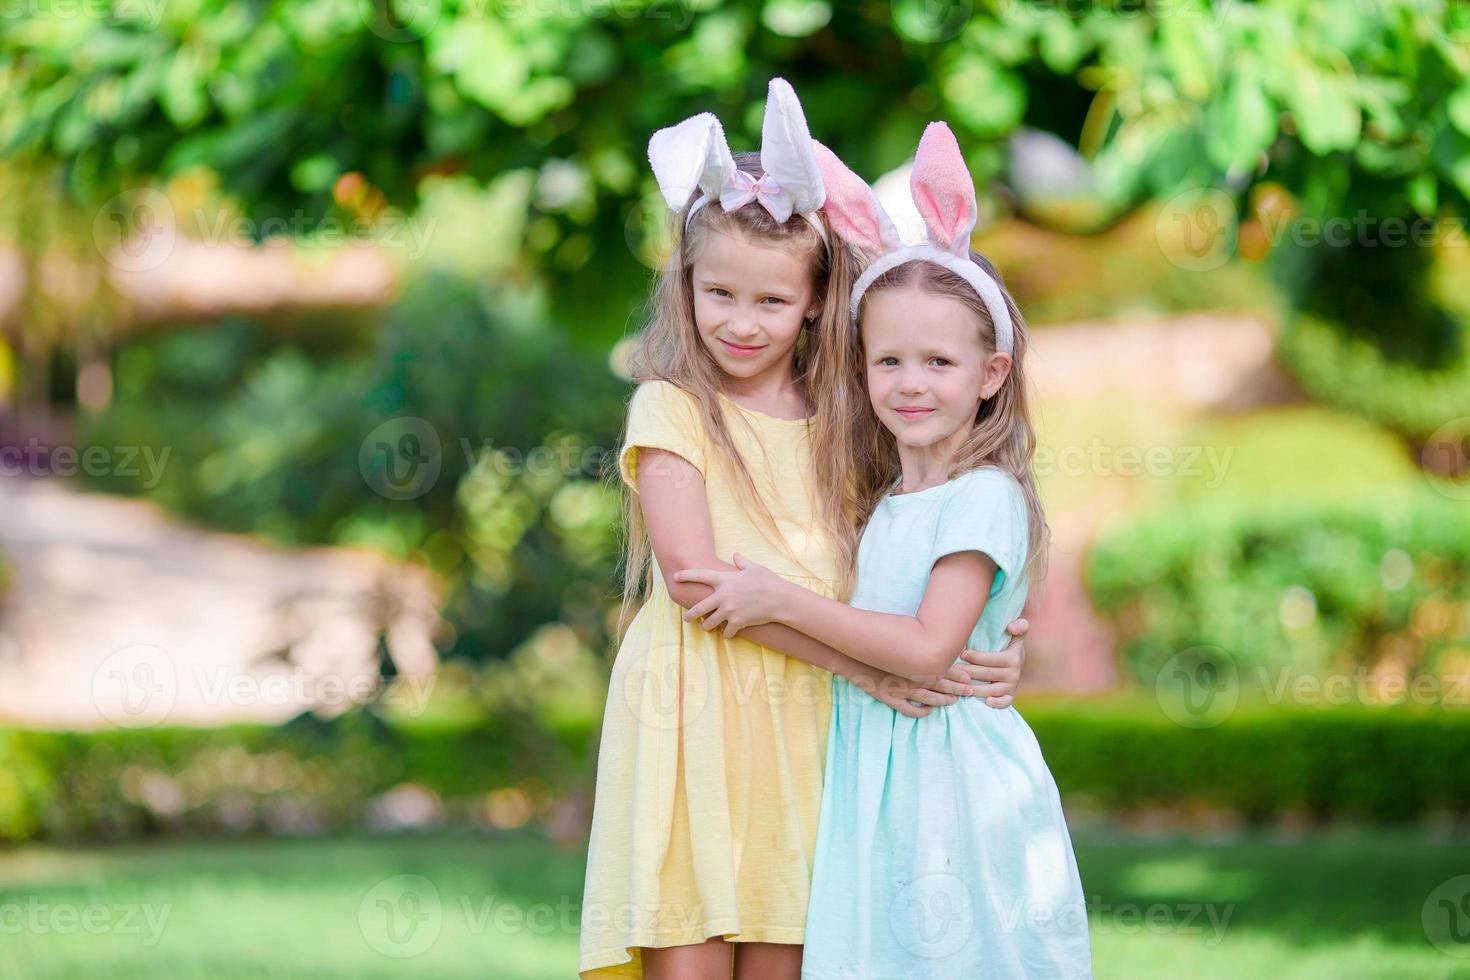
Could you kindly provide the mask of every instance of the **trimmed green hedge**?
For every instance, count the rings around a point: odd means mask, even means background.
[[[353,825],[365,819],[372,801],[395,787],[411,782],[444,801],[446,818],[465,817],[465,808],[480,805],[489,791],[521,786],[540,803],[590,783],[594,732],[580,731],[558,738],[550,737],[530,720],[511,713],[470,726],[416,725],[391,726],[361,709],[326,723],[307,716],[283,726],[240,724],[217,728],[141,728],[79,732],[0,730],[0,841],[34,838],[117,838],[163,833],[201,833],[325,829]]]
[[[1085,571],[1087,588],[1097,610],[1114,621],[1124,672],[1151,691],[1163,667],[1182,651],[1203,646],[1223,648],[1248,680],[1283,669],[1310,672],[1368,669],[1390,659],[1412,678],[1470,667],[1470,528],[1462,504],[1421,491],[1384,492],[1378,499],[1334,503],[1261,501],[1252,506],[1233,499],[1204,499],[1152,512],[1106,529],[1091,549]]]
[[[194,729],[168,728],[94,732],[0,731],[0,840],[114,838],[166,833],[203,834],[334,829],[362,824],[386,792],[410,783],[438,799],[448,822],[483,821],[490,795],[510,789],[545,819],[561,799],[584,799],[590,791],[595,755],[590,732],[579,732],[560,748],[531,744],[519,719],[466,727],[391,728],[361,712],[327,723]],[[1176,724],[1159,703],[1131,698],[1100,701],[1023,701],[1021,712],[1035,732],[1068,804],[1125,811],[1138,808],[1225,809],[1257,820],[1284,813],[1394,821],[1441,813],[1470,814],[1470,712],[1419,708],[1238,709],[1207,729]]]
[[[1279,344],[1279,355],[1302,387],[1315,400],[1360,414],[1420,443],[1449,422],[1470,417],[1470,343],[1465,343],[1454,359],[1438,370],[1428,370],[1410,363],[1391,361],[1370,340],[1354,338],[1327,320],[1299,313],[1284,327]]]
[[[1215,726],[1196,729],[1175,723],[1155,702],[1125,710],[1103,704],[1043,703],[1019,706],[1034,731],[1064,797],[1071,806],[1089,803],[1112,811],[1149,807],[1207,807],[1233,811],[1254,820],[1290,813],[1313,817],[1400,821],[1446,812],[1463,815],[1470,811],[1470,711],[1438,708],[1349,706],[1312,709],[1241,707]]]

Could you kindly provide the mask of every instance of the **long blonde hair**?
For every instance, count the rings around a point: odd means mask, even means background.
[[[629,363],[634,381],[663,380],[696,398],[703,427],[717,454],[728,466],[745,510],[774,543],[790,552],[732,436],[731,423],[718,399],[725,376],[700,339],[694,315],[692,267],[712,231],[786,250],[809,264],[813,296],[822,298],[822,313],[813,321],[804,321],[793,352],[793,374],[797,385],[814,412],[808,423],[816,470],[817,510],[831,543],[837,548],[837,566],[845,571],[839,590],[844,598],[851,589],[856,543],[847,530],[854,519],[851,493],[831,493],[825,488],[846,486],[848,466],[840,461],[852,450],[853,420],[863,409],[866,399],[857,402],[845,378],[849,296],[856,276],[856,257],[834,232],[821,211],[814,216],[823,226],[830,249],[806,220],[795,215],[781,224],[755,202],[726,213],[716,200],[699,209],[683,228],[684,210],[672,216],[675,245],[666,268],[659,273],[652,294],[650,317],[638,336]],[[635,606],[652,590],[654,575],[650,543],[638,499],[625,488],[622,604],[617,631],[620,637]],[[737,168],[758,179],[764,173],[757,153],[734,153]]]
[[[971,433],[954,454],[949,479],[983,466],[996,466],[1014,477],[1022,490],[1028,515],[1028,553],[1023,571],[1034,594],[1038,595],[1045,576],[1050,535],[1032,467],[1037,438],[1030,417],[1026,376],[1027,329],[1020,311],[991,261],[972,251],[969,256],[998,283],[1015,329],[1011,371],[996,393],[979,404]],[[853,439],[841,451],[848,454],[845,460],[834,457],[824,462],[828,470],[845,465],[859,519],[848,528],[849,541],[839,551],[855,560],[857,541],[868,518],[902,473],[895,437],[879,421],[868,401],[861,333],[855,325],[846,332],[844,382],[861,398],[863,409],[856,418]],[[865,293],[857,315],[859,325],[870,298],[881,289],[908,287],[951,298],[967,306],[980,325],[982,342],[988,351],[995,351],[995,327],[983,300],[963,278],[935,263],[915,260],[898,266],[879,277]]]

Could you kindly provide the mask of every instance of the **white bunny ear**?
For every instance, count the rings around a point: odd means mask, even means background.
[[[826,198],[823,180],[804,113],[795,92],[785,79],[777,77],[770,80],[762,127],[761,166],[790,195],[795,212],[810,212],[821,208]]]
[[[649,142],[648,157],[660,190],[671,210],[680,211],[686,206],[696,187],[713,196],[718,195],[721,186],[736,168],[721,124],[713,114],[707,112],[695,115],[674,126],[661,129],[654,133]]]

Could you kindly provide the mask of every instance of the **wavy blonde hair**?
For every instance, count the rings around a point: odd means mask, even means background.
[[[634,381],[664,380],[696,398],[707,437],[732,474],[746,513],[774,544],[790,553],[733,439],[730,420],[718,398],[725,376],[699,336],[694,314],[692,268],[712,231],[785,250],[810,269],[813,297],[822,300],[822,313],[813,321],[804,321],[793,351],[793,376],[814,413],[808,423],[815,468],[816,510],[837,553],[837,567],[844,570],[838,591],[846,598],[852,587],[856,540],[848,531],[855,518],[851,493],[832,493],[823,488],[847,486],[850,466],[843,461],[853,452],[854,421],[864,409],[867,397],[846,383],[848,304],[856,274],[856,257],[838,238],[821,211],[814,215],[835,247],[828,248],[811,225],[796,215],[780,224],[755,202],[727,212],[714,200],[695,213],[684,230],[685,209],[672,216],[674,248],[667,267],[656,278],[648,320],[636,338],[629,369]],[[616,633],[621,636],[636,605],[651,591],[654,579],[651,546],[637,496],[625,488],[622,604]],[[758,179],[764,173],[757,153],[734,153],[737,167]]]
[[[995,280],[1007,306],[1015,332],[1011,371],[997,392],[978,406],[972,431],[956,452],[948,478],[952,479],[984,465],[995,466],[1014,476],[1022,491],[1028,515],[1028,553],[1023,572],[1036,594],[1044,581],[1050,535],[1033,471],[1036,437],[1030,418],[1026,375],[1027,329],[1019,309],[992,262],[972,250],[969,257]],[[857,543],[865,523],[902,474],[896,439],[878,419],[868,400],[861,330],[854,326],[845,333],[843,379],[850,389],[844,403],[860,398],[863,410],[857,416],[851,441],[832,452],[819,469],[844,473],[837,485],[851,486],[851,507],[858,515],[838,553],[855,562]],[[865,293],[857,315],[859,325],[870,298],[881,289],[911,288],[954,299],[971,311],[980,328],[985,349],[995,351],[995,326],[983,300],[962,277],[934,263],[916,260],[898,266],[879,277]],[[817,446],[818,455],[828,455],[827,446]]]

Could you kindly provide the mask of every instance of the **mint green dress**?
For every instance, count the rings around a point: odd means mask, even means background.
[[[907,718],[837,677],[833,687],[833,705],[804,956],[804,980],[1090,978],[1090,943],[1082,888],[1058,793],[1031,729],[1014,708],[992,709],[980,698],[967,698],[917,719]],[[975,549],[991,557],[1000,571],[968,645],[976,650],[1001,650],[1009,640],[1004,627],[1020,614],[1026,595],[1027,514],[1020,487],[1009,474],[987,466],[926,490],[884,498],[862,535],[853,607],[901,615],[917,613],[935,560],[948,554]]]

